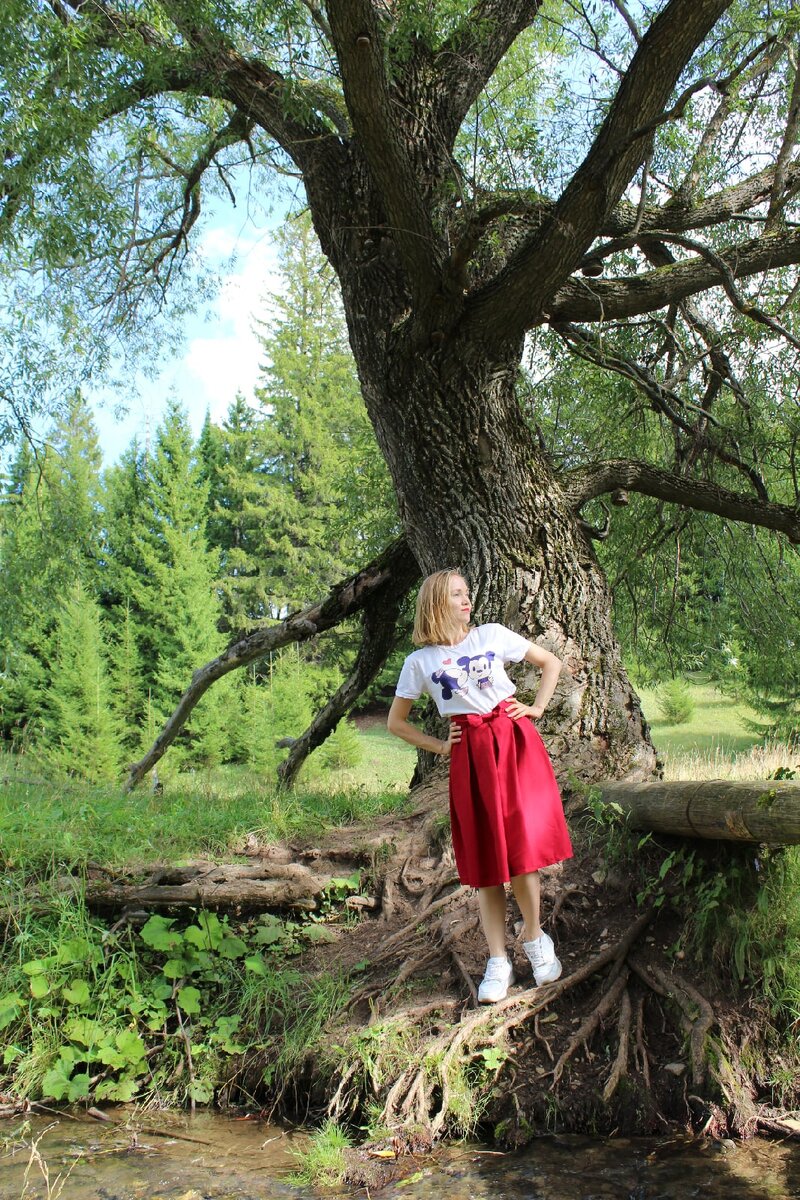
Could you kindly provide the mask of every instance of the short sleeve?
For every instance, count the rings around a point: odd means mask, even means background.
[[[418,699],[425,689],[422,667],[416,655],[412,654],[405,659],[398,681],[395,694],[402,698],[414,700]]]
[[[500,636],[502,659],[506,662],[521,662],[531,645],[530,641],[514,631],[502,625],[494,626]]]

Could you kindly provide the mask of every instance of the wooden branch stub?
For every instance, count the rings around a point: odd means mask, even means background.
[[[600,782],[599,786],[604,803],[617,803],[628,814],[631,827],[679,836],[780,846],[800,844],[800,782],[771,780],[759,781],[710,780],[631,783],[615,781]]]

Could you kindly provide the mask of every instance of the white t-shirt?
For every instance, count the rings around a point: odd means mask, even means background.
[[[524,637],[500,624],[492,623],[473,628],[462,641],[453,646],[435,645],[422,647],[408,656],[403,664],[396,689],[396,696],[416,701],[423,693],[431,694],[441,715],[488,712],[517,691],[504,669],[505,663],[521,661],[532,644]]]

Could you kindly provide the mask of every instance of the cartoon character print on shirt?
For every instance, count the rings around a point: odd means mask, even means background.
[[[497,655],[492,651],[486,651],[485,653],[473,656],[465,656],[458,659],[458,665],[467,672],[470,683],[482,690],[491,687],[493,682],[492,671],[492,661]]]
[[[448,702],[455,694],[464,695],[468,693],[469,676],[463,669],[455,664],[452,659],[448,658],[442,662],[442,668],[432,673],[431,680],[442,688],[442,699]]]

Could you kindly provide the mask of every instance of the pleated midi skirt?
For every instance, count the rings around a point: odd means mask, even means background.
[[[573,852],[557,783],[542,739],[529,717],[513,719],[506,712],[506,700],[489,713],[452,716],[462,728],[461,741],[452,745],[449,786],[452,841],[461,884],[474,887],[495,886],[509,881],[510,877],[528,873],[571,857]]]

